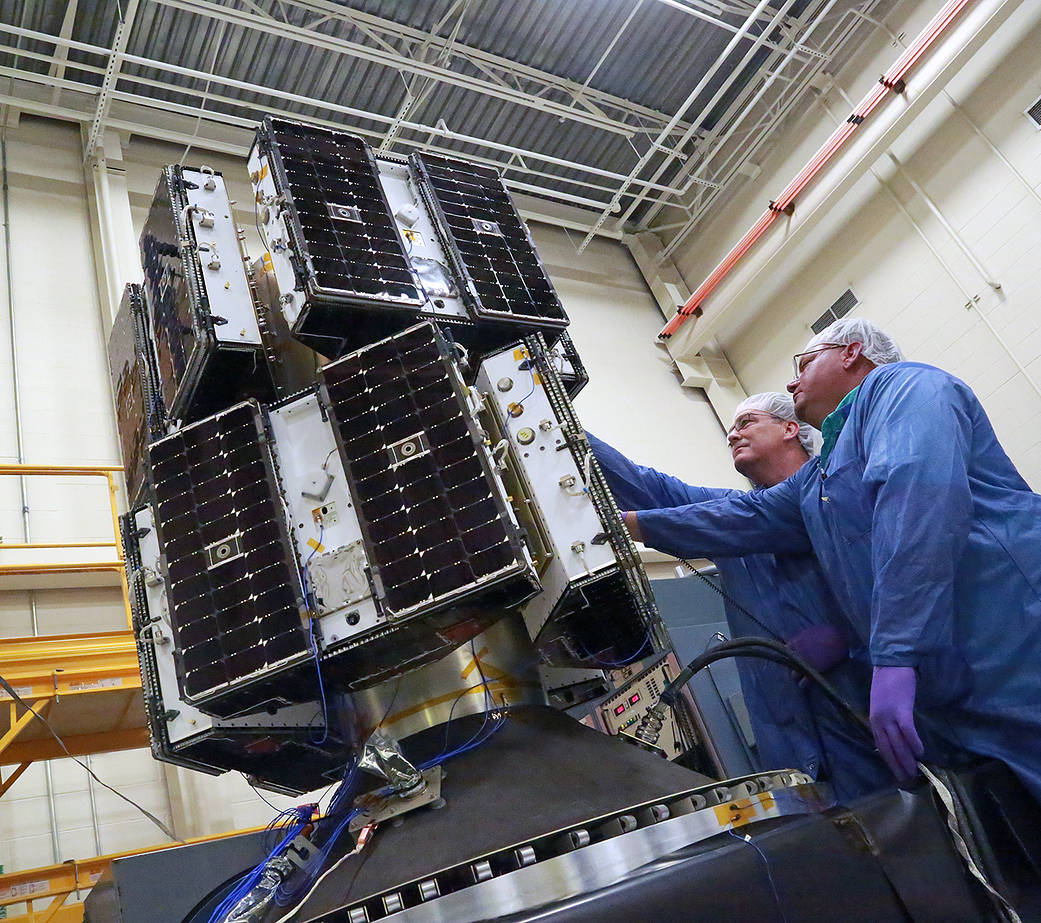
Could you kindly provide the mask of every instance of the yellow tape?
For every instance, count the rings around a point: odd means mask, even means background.
[[[324,551],[324,546],[314,538],[309,538],[306,544],[317,552],[321,552]]]
[[[714,806],[714,810],[719,827],[738,827],[746,825],[760,816],[762,810],[768,810],[774,806],[774,799],[772,793],[767,792],[755,796]]]

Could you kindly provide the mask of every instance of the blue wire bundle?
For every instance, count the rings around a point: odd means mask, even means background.
[[[504,707],[500,716],[487,731],[493,705],[488,680],[481,666],[472,640],[471,648],[482,682],[461,692],[453,703],[446,726],[444,747],[439,755],[417,766],[422,771],[445,762],[461,754],[481,746],[503,727],[509,714]],[[346,771],[343,780],[334,793],[325,816],[318,823],[313,835],[316,840],[322,838],[320,834],[331,825],[335,825],[315,854],[305,874],[295,879],[291,887],[284,881],[275,892],[275,903],[283,907],[297,904],[304,899],[329,861],[329,857],[352,820],[360,813],[361,809],[351,807],[356,793],[354,782],[359,766],[355,761]],[[478,685],[483,686],[485,707],[484,719],[477,731],[464,743],[452,749],[448,745],[451,724],[457,703]],[[380,793],[388,794],[393,790],[388,787]]]
[[[599,666],[608,667],[619,667],[626,666],[638,659],[648,647],[650,643],[653,630],[653,626],[648,624],[644,637],[640,645],[632,655],[617,661],[601,660],[591,653],[583,649],[586,656]]]
[[[290,824],[288,832],[260,863],[240,879],[236,886],[218,906],[211,915],[208,923],[220,923],[242,898],[246,896],[259,881],[268,862],[285,850],[310,821],[314,805],[305,805],[281,812],[269,826],[274,829],[279,820],[285,817],[293,818],[294,822]]]
[[[299,901],[310,887],[320,871],[324,868],[333,849],[343,833],[361,809],[351,807],[355,794],[354,780],[357,773],[358,766],[355,761],[346,771],[343,780],[334,794],[326,814],[318,823],[313,835],[317,839],[320,832],[335,823],[335,827],[319,848],[306,873],[291,887],[287,887],[284,881],[275,893],[275,902],[280,906],[286,906]]]
[[[531,388],[529,391],[518,403],[523,406],[524,402],[533,394],[536,388],[536,383],[535,374],[533,368],[533,362],[530,358],[522,362],[519,366],[520,369],[529,371],[531,378]]]

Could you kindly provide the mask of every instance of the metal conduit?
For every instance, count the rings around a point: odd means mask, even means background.
[[[841,124],[810,160],[702,283],[659,334],[663,340],[671,337],[689,317],[701,313],[701,305],[752,247],[756,244],[778,217],[792,206],[797,196],[819,173],[850,137],[891,92],[895,92],[902,87],[902,79],[972,0],[948,0],[929,24],[903,52],[875,86],[860,102],[846,121]]]

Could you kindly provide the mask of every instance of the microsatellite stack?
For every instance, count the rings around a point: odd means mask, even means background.
[[[258,132],[248,161],[264,255],[248,265],[222,177],[209,169],[165,168],[140,241],[146,284],[129,290],[110,343],[113,377],[133,508],[121,521],[152,752],[158,759],[210,773],[243,771],[255,785],[298,794],[344,779],[360,766],[397,765],[388,777],[399,788],[366,793],[372,816],[420,811],[440,798],[443,759],[482,744],[507,723],[520,737],[485,767],[501,775],[511,746],[523,746],[523,762],[510,765],[531,787],[542,768],[599,772],[615,747],[622,748],[615,775],[629,781],[593,804],[550,796],[545,821],[555,830],[582,822],[588,809],[606,818],[705,783],[668,759],[705,764],[704,729],[689,697],[672,710],[654,754],[607,739],[628,734],[679,670],[642,566],[571,402],[589,377],[566,328],[569,321],[503,182],[495,170],[437,154],[377,158],[363,139],[327,129],[267,118]],[[502,852],[501,838],[540,839],[545,819],[510,810],[508,829],[480,831],[481,849]],[[481,797],[478,778],[463,775],[445,798]],[[457,845],[420,863],[462,861]],[[379,897],[384,914],[399,899]],[[495,858],[490,875],[509,871]]]
[[[552,342],[569,321],[505,186],[495,170],[448,158],[418,153],[407,160],[375,156],[363,139],[342,132],[270,118],[264,120],[248,159],[256,200],[257,220],[277,283],[278,305],[295,337],[323,355],[334,358],[426,319],[437,322],[447,336],[482,353],[536,330],[543,330]]]
[[[243,402],[154,441],[150,447],[150,502],[125,526],[140,576],[135,606],[147,674],[174,679],[151,684],[147,695],[157,753],[185,757],[169,737],[169,716],[188,708],[240,729],[274,726],[305,704],[313,720],[323,691],[345,698],[443,658],[512,612],[519,614],[541,663],[577,669],[576,684],[597,676],[605,694],[611,689],[604,667],[656,657],[668,648],[641,566],[588,447],[551,355],[537,334],[484,361],[473,386],[465,384],[460,356],[433,325],[425,321],[323,367],[318,390],[273,405]],[[326,726],[319,758],[298,768],[302,788],[321,783],[329,754],[355,745],[351,730]],[[681,718],[675,756],[695,742],[696,728]],[[308,722],[278,726],[286,744],[295,743]],[[260,766],[256,778],[285,786],[285,776],[270,780]]]
[[[232,218],[232,208],[221,174],[208,168],[192,169],[172,164],[161,173],[140,241],[149,332],[158,370],[161,395],[168,415],[176,421],[193,421],[248,397],[267,399],[273,396],[249,280],[244,266],[240,234]]]

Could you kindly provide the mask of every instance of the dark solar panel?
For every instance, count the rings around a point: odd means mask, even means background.
[[[410,162],[421,181],[421,189],[429,204],[445,249],[450,254],[457,273],[465,280],[464,291],[476,319],[498,319],[535,327],[561,328],[567,325],[568,318],[534,248],[530,238],[497,171],[464,161],[424,153],[411,155]]]
[[[181,410],[181,403],[186,397],[181,391],[191,388],[186,379],[191,369],[194,351],[206,349],[205,331],[199,329],[186,270],[180,251],[181,230],[179,226],[179,215],[186,202],[180,194],[175,180],[172,187],[170,171],[165,169],[159,179],[140,241],[143,272],[164,405],[175,415]]]
[[[117,417],[117,425],[126,477],[127,491],[131,507],[139,502],[145,479],[145,450],[150,438],[157,434],[161,414],[158,409],[159,397],[153,393],[147,361],[141,286],[129,284],[126,288],[109,337],[108,352],[110,372]]]
[[[213,702],[218,693],[292,663],[309,654],[308,637],[301,623],[297,581],[289,564],[292,554],[284,535],[283,512],[261,441],[262,424],[259,405],[248,401],[184,429],[151,445],[150,454],[157,524],[166,559],[171,624],[175,635],[182,690],[189,702],[209,703],[219,715],[224,710]],[[234,708],[242,707],[242,697],[237,697]]]
[[[493,491],[486,459],[478,453],[465,399],[453,379],[454,373],[431,324],[422,324],[323,367],[321,374],[373,571],[382,592],[384,608],[396,616],[440,606],[476,589],[525,572],[527,567],[501,500]],[[530,583],[517,591],[530,596]]]
[[[310,268],[313,278],[303,280],[315,297],[337,297],[350,302],[374,302],[419,308],[426,301],[402,244],[382,188],[374,158],[364,140],[348,134],[269,118],[261,137],[261,146],[276,165],[274,179],[294,220],[289,222],[291,232],[301,239],[291,242],[295,251]]]

